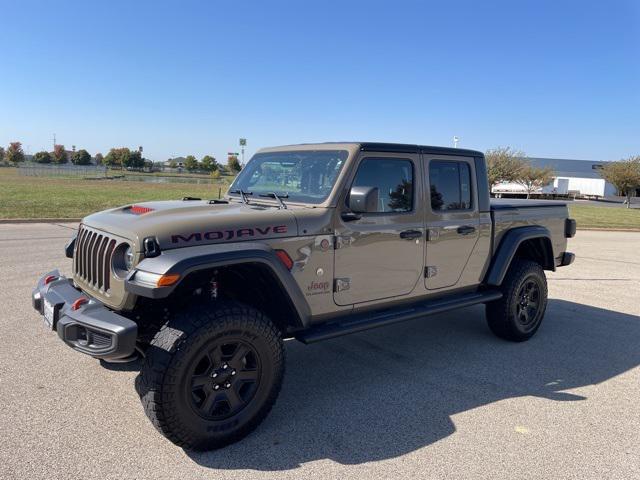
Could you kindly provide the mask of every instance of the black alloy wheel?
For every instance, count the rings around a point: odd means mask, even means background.
[[[534,277],[528,277],[525,281],[517,293],[517,300],[515,304],[516,312],[516,317],[522,327],[523,331],[528,331],[535,326],[540,305],[541,293],[541,289],[536,278]]]
[[[171,441],[182,447],[197,450],[205,450],[219,448],[241,439],[257,427],[267,415],[274,403],[281,388],[285,365],[285,354],[281,332],[268,317],[257,309],[235,302],[197,305],[176,315],[163,326],[150,343],[136,385],[146,413],[155,427]]]
[[[543,320],[547,304],[547,285],[544,271],[539,264],[530,260],[520,259],[514,259],[500,287],[503,295],[499,300],[489,302],[486,306],[487,321],[490,329],[496,336],[508,340],[518,342],[527,340],[533,336],[539,328]]]
[[[226,339],[224,342],[218,341],[206,347],[199,359],[195,359],[189,377],[191,381],[185,382],[186,392],[196,413],[207,420],[221,420],[237,414],[252,400],[260,383],[261,371],[260,359],[255,349],[247,343],[239,339],[235,340]]]

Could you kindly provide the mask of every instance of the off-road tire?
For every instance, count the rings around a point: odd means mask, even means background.
[[[538,263],[529,260],[515,259],[512,263],[501,286],[503,297],[486,305],[486,315],[489,328],[496,336],[510,341],[519,342],[526,341],[534,335],[540,326],[547,306],[547,284],[544,271]],[[536,285],[538,293],[536,303],[538,304],[534,314],[530,315],[530,322],[525,322],[526,313],[521,313],[523,308],[523,291],[532,283]],[[529,307],[526,312],[530,312]]]
[[[280,332],[268,318],[256,309],[237,303],[227,303],[215,306],[198,306],[176,316],[165,324],[154,337],[147,351],[140,374],[136,380],[136,386],[146,414],[157,429],[172,442],[186,449],[205,450],[219,448],[240,440],[256,428],[270,411],[281,388],[285,364],[283,343]],[[252,397],[239,412],[222,420],[217,417],[204,418],[201,410],[194,406],[193,379],[197,377],[191,373],[210,357],[220,357],[220,353],[210,354],[209,349],[215,345],[234,341],[251,349],[260,366],[260,377]],[[205,377],[207,381],[213,373],[206,373],[196,378]],[[211,393],[214,384],[206,384]],[[239,376],[235,379],[243,385],[243,380]],[[228,404],[223,400],[221,409]],[[242,361],[247,364],[248,355]]]

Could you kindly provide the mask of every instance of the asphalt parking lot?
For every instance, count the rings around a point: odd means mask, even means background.
[[[569,248],[577,254],[576,264],[549,275],[550,303],[541,331],[530,342],[514,344],[495,339],[485,326],[482,308],[476,307],[308,346],[289,341],[286,378],[279,400],[268,419],[249,438],[223,450],[196,454],[177,448],[157,433],[145,417],[134,388],[137,365],[106,369],[95,360],[72,351],[46,330],[30,303],[30,291],[39,275],[59,265],[68,274],[70,264],[61,251],[74,226],[46,224],[0,224],[0,339],[0,478],[146,478],[376,478],[640,478],[640,233],[579,231]]]

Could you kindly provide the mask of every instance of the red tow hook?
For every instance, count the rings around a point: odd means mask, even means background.
[[[58,276],[54,275],[49,275],[45,277],[44,281],[44,285],[47,285],[58,278]]]
[[[75,311],[79,309],[82,305],[89,302],[89,299],[85,297],[80,297],[74,301],[71,307],[72,310]]]

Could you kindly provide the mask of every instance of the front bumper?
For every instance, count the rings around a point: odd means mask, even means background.
[[[131,320],[120,315],[110,310],[97,300],[85,294],[74,286],[72,280],[60,275],[59,271],[55,270],[41,277],[32,293],[32,305],[41,315],[45,316],[45,305],[47,306],[50,326],[67,345],[76,350],[94,357],[112,361],[127,358],[134,354],[137,335],[137,324]],[[80,298],[87,299],[79,302],[75,302]],[[49,282],[44,281],[48,278]]]

